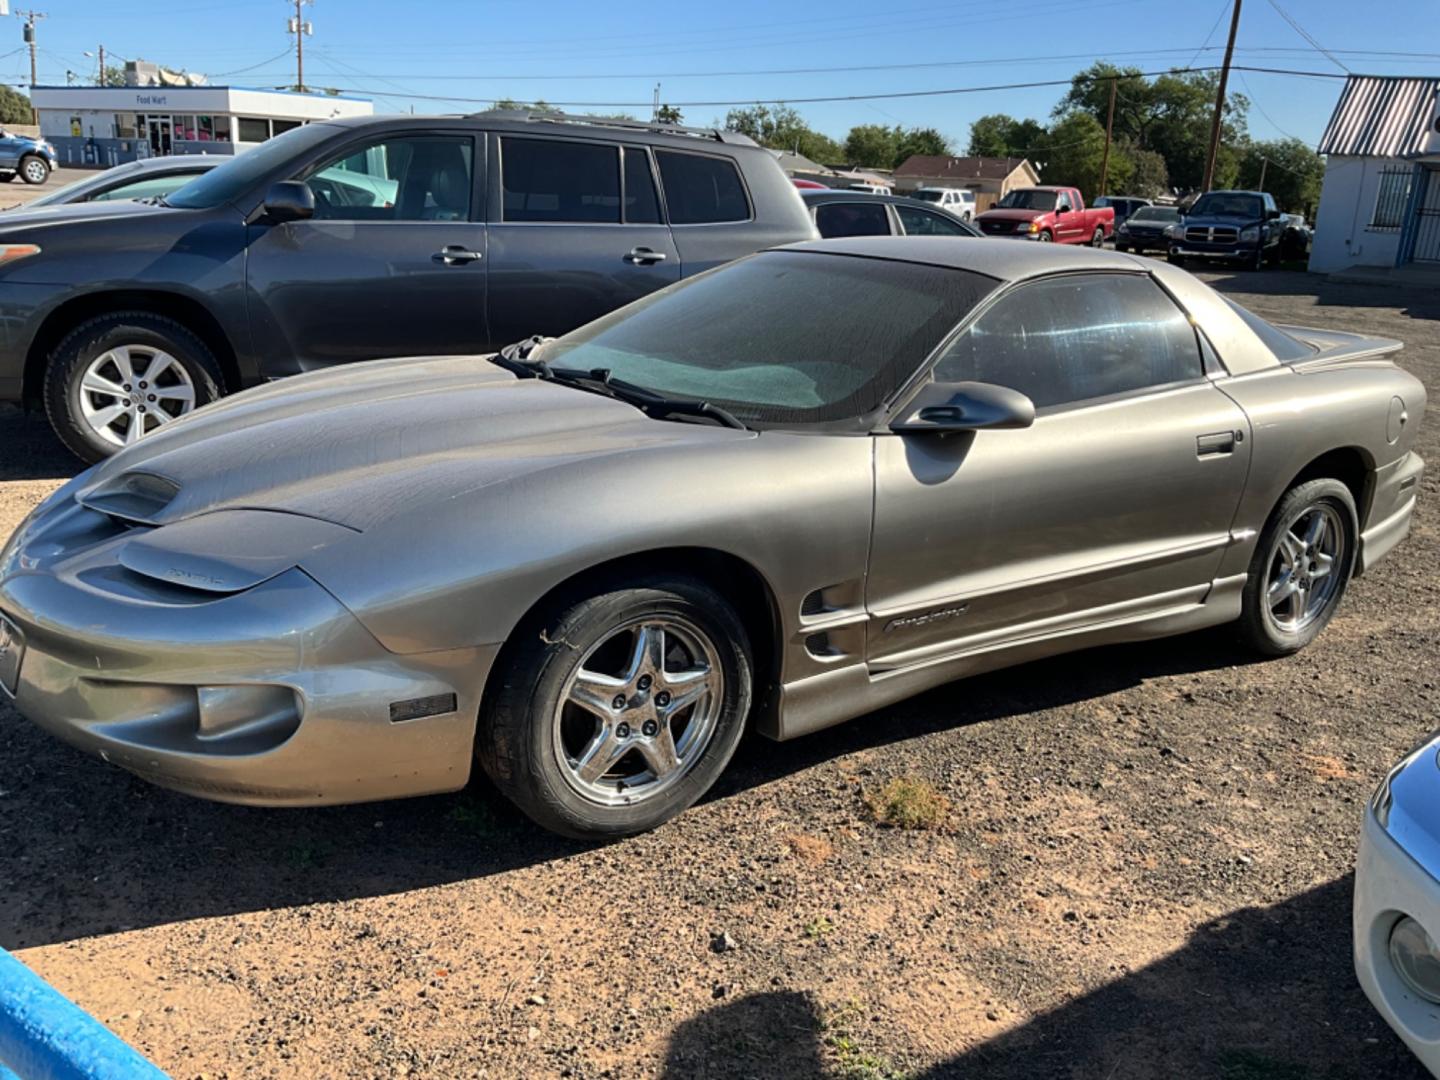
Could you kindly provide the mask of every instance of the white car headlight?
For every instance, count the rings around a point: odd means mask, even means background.
[[[1398,974],[1410,990],[1428,1002],[1440,1004],[1440,948],[1418,921],[1408,916],[1404,916],[1395,924],[1390,936],[1388,949],[1390,958]]]
[[[1164,230],[1164,236],[1169,239],[1183,239],[1183,224],[1176,223],[1169,226]]]
[[[1128,233],[1128,222],[1122,222],[1116,229],[1117,233]]]
[[[1254,242],[1259,240],[1260,236],[1260,230],[1258,226],[1252,226],[1242,229],[1239,235],[1241,242]]]

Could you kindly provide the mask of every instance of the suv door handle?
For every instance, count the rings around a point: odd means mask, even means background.
[[[640,265],[647,265],[665,261],[667,257],[664,253],[654,251],[646,247],[636,247],[624,256],[625,261]]]
[[[1232,431],[1200,435],[1196,437],[1196,452],[1198,457],[1225,455],[1233,452],[1237,441],[1237,433]]]
[[[483,259],[482,252],[467,249],[461,245],[448,245],[432,256],[432,260],[452,266],[469,264]]]

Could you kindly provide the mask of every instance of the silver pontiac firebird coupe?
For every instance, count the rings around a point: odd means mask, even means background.
[[[1076,648],[1177,634],[1228,622],[1260,653],[1287,655],[1310,643],[1333,615],[1351,576],[1365,571],[1407,534],[1424,464],[1410,448],[1426,401],[1422,384],[1393,363],[1399,342],[1269,325],[1173,266],[1098,250],[921,238],[862,238],[773,249],[683,282],[556,340],[524,342],[492,357],[399,359],[310,374],[235,396],[167,426],[65,485],[25,521],[0,555],[0,683],[35,724],[151,781],[200,796],[258,805],[315,805],[450,791],[466,784],[472,761],[537,822],[573,837],[614,837],[654,827],[689,806],[718,778],[750,719],[764,735],[785,740],[870,712],[951,679]]]

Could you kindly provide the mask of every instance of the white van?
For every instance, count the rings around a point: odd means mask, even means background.
[[[975,213],[975,194],[972,190],[931,187],[922,187],[912,194],[913,198],[940,206],[969,223]]]

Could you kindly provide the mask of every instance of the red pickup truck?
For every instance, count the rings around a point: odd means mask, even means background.
[[[1114,209],[1109,207],[1087,209],[1078,189],[1071,187],[1042,186],[1012,189],[993,207],[977,217],[974,222],[986,235],[1018,237],[1039,241],[1101,246],[1114,232]]]

